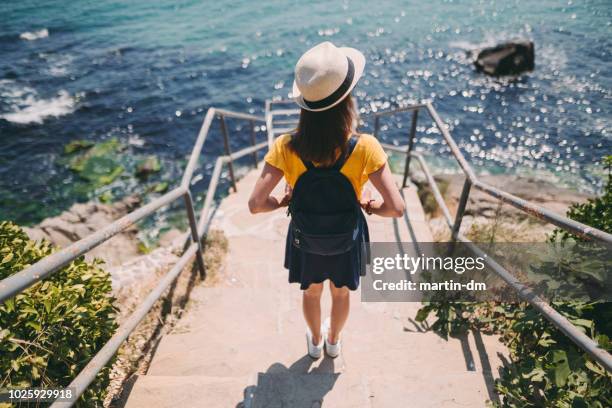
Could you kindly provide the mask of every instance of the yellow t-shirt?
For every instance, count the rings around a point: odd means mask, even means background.
[[[361,197],[361,192],[363,185],[368,181],[368,175],[380,169],[387,162],[387,156],[377,139],[371,135],[367,134],[359,134],[357,143],[352,153],[343,166],[341,171],[350,181],[358,197]],[[299,176],[307,170],[298,155],[289,148],[288,143],[291,138],[291,134],[285,134],[278,137],[264,159],[269,164],[283,171],[285,179],[290,186],[294,187]]]

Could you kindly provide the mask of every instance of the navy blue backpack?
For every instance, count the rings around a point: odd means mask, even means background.
[[[348,142],[348,150],[330,167],[316,167],[310,162],[303,161],[307,170],[298,179],[294,187],[288,211],[291,215],[290,227],[292,235],[292,245],[301,251],[319,255],[336,255],[346,253],[359,243],[360,237],[360,223],[363,217],[359,201],[351,183],[345,175],[340,172],[342,167],[355,148],[357,141],[355,137],[351,137]]]

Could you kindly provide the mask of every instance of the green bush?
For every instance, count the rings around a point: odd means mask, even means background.
[[[66,387],[109,339],[116,329],[114,300],[111,295],[111,282],[109,274],[100,268],[100,261],[87,263],[80,257],[48,278],[32,286],[25,291],[0,305],[0,387]],[[16,273],[53,252],[53,248],[46,242],[34,242],[17,226],[9,222],[0,222],[0,280]],[[101,406],[109,380],[109,365],[100,373],[78,402],[78,406],[96,407]]]
[[[604,190],[601,196],[587,200],[587,202],[581,204],[579,203],[573,204],[568,210],[567,217],[609,233],[612,233],[612,155],[603,158],[603,162],[604,166],[608,173]],[[551,236],[551,240],[563,240],[573,239],[581,241],[587,240],[569,233],[567,231],[556,229]]]
[[[497,390],[503,397],[501,407],[595,407],[602,408],[612,406],[612,396],[611,377],[602,366],[594,361],[565,335],[557,329],[537,311],[529,305],[522,305],[514,310],[514,316],[510,323],[509,329],[504,332],[503,339],[509,350],[512,364],[502,369],[501,376],[496,385]],[[607,303],[566,302],[553,304],[554,308],[589,336],[595,339],[604,350],[612,351],[612,343],[604,331],[609,331],[611,310]]]
[[[598,363],[593,360],[529,304],[463,303],[428,303],[417,313],[417,320],[423,321],[433,312],[437,318],[432,328],[444,336],[459,334],[471,328],[502,334],[502,340],[507,346],[510,353],[511,364],[502,368],[500,378],[496,382],[496,390],[502,397],[500,406],[507,408],[532,407],[602,408],[612,406],[612,376]],[[602,349],[612,352],[612,304],[605,302],[561,302],[551,304],[555,309],[586,334],[597,342]],[[585,203],[572,205],[567,213],[567,217],[612,234],[612,155],[603,160],[609,175],[602,195]],[[587,239],[556,229],[550,237],[550,242],[583,241]]]
[[[504,368],[496,385],[497,389],[504,397],[502,407],[535,407],[544,406],[567,407],[612,407],[612,377],[609,373],[529,305],[522,305],[515,313],[510,322],[509,329],[504,332],[504,340],[508,346],[513,364]],[[605,302],[565,302],[552,304],[554,308],[599,344],[602,349],[612,352],[612,304]],[[569,218],[607,232],[612,232],[612,155],[603,159],[608,173],[608,177],[602,195],[582,203],[573,204],[566,213]],[[584,237],[574,235],[558,228],[551,235],[550,242],[587,241]],[[580,265],[575,265],[575,270],[581,270]],[[577,262],[584,262],[578,258]]]

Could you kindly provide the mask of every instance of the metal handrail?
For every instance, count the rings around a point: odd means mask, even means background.
[[[210,108],[206,114],[179,186],[110,224],[106,227],[44,258],[20,272],[0,281],[0,302],[4,302],[57,271],[77,258],[103,243],[125,229],[162,208],[182,198],[185,202],[187,214],[190,226],[191,242],[177,262],[164,276],[148,296],[121,325],[109,340],[74,379],[68,386],[74,388],[76,397],[73,402],[56,402],[52,404],[53,408],[72,406],[96,377],[98,373],[110,360],[122,344],[147,314],[185,267],[195,258],[202,280],[206,276],[203,259],[202,240],[208,224],[210,211],[221,174],[223,165],[228,164],[232,186],[237,188],[232,166],[233,161],[250,154],[257,160],[256,152],[268,146],[267,142],[257,144],[255,140],[255,122],[266,122],[263,117],[220,109]],[[225,154],[218,157],[210,180],[204,204],[198,220],[195,213],[190,186],[197,163],[211,126],[215,118],[219,119],[224,140]],[[251,126],[251,146],[235,152],[230,152],[229,135],[224,118],[229,118],[249,121]]]
[[[68,386],[75,389],[76,398],[80,397],[99,372],[110,360],[128,336],[133,331],[195,255],[201,278],[205,279],[205,273],[201,241],[210,221],[211,208],[221,175],[223,165],[228,165],[232,187],[236,190],[236,181],[233,169],[233,161],[251,154],[257,166],[257,151],[269,146],[273,137],[272,128],[274,115],[269,108],[277,101],[266,101],[266,118],[253,115],[212,108],[207,111],[182,178],[180,186],[112,223],[103,229],[88,236],[55,253],[48,256],[20,272],[0,281],[0,302],[7,300],[41,280],[51,275],[67,264],[144,218],[183,197],[190,226],[191,242],[177,262],[147,297],[125,321],[111,338]],[[379,129],[379,117],[407,111],[413,112],[409,143],[406,148],[383,144],[385,148],[407,154],[403,183],[405,187],[410,160],[413,156],[421,166],[433,191],[435,200],[441,208],[448,225],[453,231],[453,238],[470,243],[459,231],[471,185],[520,209],[570,231],[608,243],[612,243],[612,236],[548,211],[478,180],[431,104],[426,103],[388,111],[375,113],[375,136]],[[441,132],[467,177],[454,223],[422,155],[413,151],[418,111],[425,107]],[[226,154],[217,156],[199,219],[195,213],[190,187],[197,163],[211,126],[215,118],[219,119]],[[608,370],[612,372],[612,358],[594,342],[546,303],[533,297],[526,298],[547,318]],[[235,152],[231,151],[225,118],[230,118],[249,121],[251,126],[251,146]],[[268,134],[268,141],[257,144],[255,140],[255,122],[265,122]],[[54,402],[51,408],[70,407],[75,402]],[[522,296],[526,297],[525,291],[517,289]],[[279,113],[283,115],[290,113],[288,109]]]
[[[549,222],[565,230],[589,239],[600,242],[608,247],[612,247],[612,235],[608,233],[575,221],[529,202],[479,180],[463,155],[446,127],[431,104],[428,102],[423,104],[392,110],[374,113],[375,120],[374,135],[378,137],[379,125],[379,117],[409,111],[413,112],[408,144],[407,146],[398,146],[382,143],[383,148],[407,155],[402,186],[405,187],[411,158],[415,158],[425,175],[426,180],[450,230],[452,239],[463,242],[478,256],[483,256],[487,264],[526,301],[528,302],[556,327],[568,337],[579,347],[601,364],[608,372],[612,372],[612,356],[605,350],[599,347],[598,343],[589,337],[545,301],[533,293],[531,289],[524,285],[502,266],[461,233],[460,228],[468,201],[471,185],[491,196],[511,205],[528,214]],[[453,155],[464,172],[466,178],[454,221],[431,172],[422,154],[414,151],[416,128],[418,113],[421,108],[426,109],[450,148]]]

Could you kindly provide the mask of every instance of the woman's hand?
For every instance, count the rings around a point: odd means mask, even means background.
[[[292,189],[290,185],[286,183],[285,188],[285,194],[279,202],[279,207],[283,207],[288,206],[292,196]]]
[[[387,163],[378,170],[368,175],[373,185],[382,196],[382,202],[376,201],[370,205],[371,212],[377,215],[387,217],[402,217],[405,209],[405,204],[389,168]]]
[[[370,189],[366,187],[363,190],[360,202],[361,207],[365,209],[365,208],[370,200],[372,200],[372,193]]]

